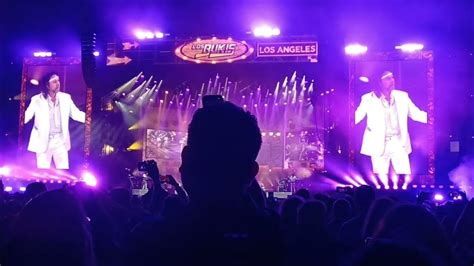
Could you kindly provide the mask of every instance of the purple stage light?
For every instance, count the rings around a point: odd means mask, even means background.
[[[357,44],[350,44],[345,47],[345,53],[348,55],[359,55],[367,53],[368,47],[363,45]]]
[[[424,45],[423,44],[413,43],[406,43],[408,44],[403,44],[395,47],[395,49],[402,50],[400,51],[407,52],[413,52],[422,50],[424,47]]]
[[[95,176],[91,173],[86,171],[82,175],[82,180],[86,185],[94,187],[97,185],[97,180]]]

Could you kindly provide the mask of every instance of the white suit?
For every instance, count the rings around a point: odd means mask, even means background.
[[[67,150],[68,152],[71,148],[69,131],[69,117],[79,122],[85,123],[85,113],[78,109],[73,102],[70,95],[59,91],[55,97],[59,104],[60,114],[61,135],[54,141],[60,144],[60,148],[54,150],[59,150],[60,154],[66,155],[66,158],[58,158],[64,156],[58,156],[57,159],[66,160],[62,167],[57,166],[56,156],[53,153],[57,152],[52,150],[52,139],[50,135],[50,122],[48,101],[43,94],[38,94],[32,97],[30,104],[25,113],[25,123],[27,123],[34,117],[34,125],[30,137],[28,146],[28,150],[37,153],[37,160],[39,159],[38,155],[49,153],[54,157],[56,166],[58,168],[68,168]],[[41,166],[39,161],[37,161],[39,168],[50,168],[48,167]],[[49,167],[51,156],[49,156],[49,162],[46,162]]]
[[[396,114],[398,118],[398,124],[399,134],[393,138],[388,138],[397,142],[388,141],[386,132],[387,128],[384,107],[380,98],[373,92],[368,93],[363,95],[360,104],[355,113],[355,124],[357,124],[367,116],[367,123],[364,134],[361,150],[361,154],[367,155],[372,157],[374,172],[380,174],[388,174],[388,164],[391,159],[395,169],[398,163],[395,159],[401,158],[407,162],[403,164],[400,171],[394,170],[399,174],[410,174],[408,155],[412,151],[408,129],[407,121],[409,117],[415,121],[423,123],[427,123],[427,113],[421,110],[413,104],[407,93],[399,90],[392,90],[391,94],[396,110]],[[373,164],[382,156],[389,160],[381,167]],[[394,148],[398,149],[395,156],[388,154],[388,149]]]

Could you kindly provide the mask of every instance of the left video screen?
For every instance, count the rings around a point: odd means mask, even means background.
[[[80,63],[72,63],[57,65],[34,63],[36,64],[25,64],[23,78],[27,78],[23,83],[26,88],[25,110],[20,115],[20,123],[24,122],[22,137],[22,148],[29,163],[39,169],[70,169],[82,164],[84,160],[84,125],[86,117],[85,111],[86,101],[86,85],[83,77]]]

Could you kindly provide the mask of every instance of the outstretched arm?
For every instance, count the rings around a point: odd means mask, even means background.
[[[71,98],[70,100],[71,107],[70,110],[70,117],[74,120],[83,123],[85,122],[85,113],[79,110],[76,106],[72,100]]]
[[[363,96],[361,99],[361,101],[355,112],[355,124],[357,124],[361,121],[363,120],[367,113],[366,101]]]
[[[427,113],[423,111],[422,111],[412,102],[410,98],[408,98],[408,116],[415,121],[417,121],[423,123],[427,123]]]

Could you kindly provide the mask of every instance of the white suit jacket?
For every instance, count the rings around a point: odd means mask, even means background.
[[[25,113],[25,123],[27,123],[34,117],[34,125],[30,137],[28,146],[28,150],[34,152],[46,152],[49,139],[50,124],[49,115],[49,106],[46,98],[45,98],[42,93],[33,96],[29,105]],[[85,113],[78,109],[73,102],[69,94],[62,92],[58,92],[56,96],[59,103],[61,119],[62,134],[66,148],[69,152],[71,145],[70,146],[69,124],[69,117],[79,122],[85,123]]]
[[[364,134],[361,150],[361,154],[372,156],[379,156],[384,153],[385,145],[385,137],[386,123],[384,115],[384,108],[379,97],[378,98],[373,91],[362,96],[360,104],[355,112],[355,124],[357,124],[367,116],[367,123]],[[407,121],[409,117],[415,121],[423,123],[427,123],[427,113],[419,109],[411,100],[406,92],[398,90],[392,90],[391,95],[394,99],[398,116],[398,120],[400,131],[400,139],[407,154],[410,154],[412,150],[408,130]]]

